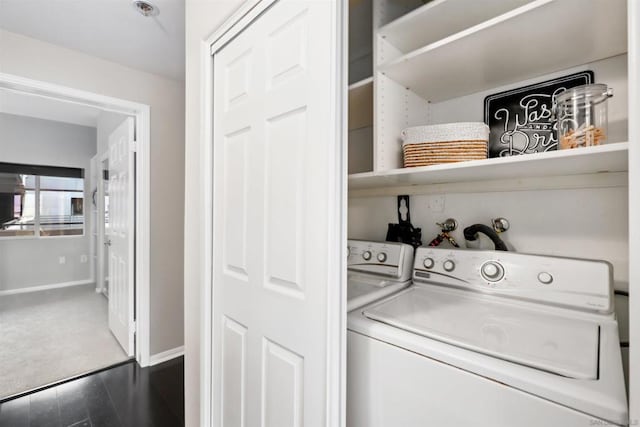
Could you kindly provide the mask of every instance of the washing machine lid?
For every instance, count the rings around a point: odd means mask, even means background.
[[[369,318],[410,332],[537,369],[572,378],[595,380],[598,376],[599,326],[596,322],[571,317],[558,310],[531,307],[511,302],[507,299],[463,291],[454,291],[433,286],[415,286],[396,297],[364,310],[364,315]]]
[[[406,281],[402,282],[377,278],[363,277],[356,274],[349,274],[347,285],[347,311],[351,311],[357,308],[361,307],[399,291],[407,287],[412,282]]]

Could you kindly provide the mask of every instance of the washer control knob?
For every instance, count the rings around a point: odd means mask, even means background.
[[[435,263],[435,262],[431,257],[430,259],[429,257],[424,259],[423,264],[426,269],[430,269],[434,267]]]
[[[367,250],[362,255],[363,259],[367,261],[371,260],[372,254],[371,252]]]
[[[377,256],[377,260],[382,263],[386,261],[387,259],[387,254],[383,252],[380,252]]]
[[[494,282],[501,280],[504,276],[504,269],[500,263],[493,261],[489,261],[482,265],[481,270],[481,274],[483,278],[489,281]]]
[[[546,272],[542,272],[538,274],[538,279],[540,283],[544,284],[548,284],[552,283],[553,279],[553,276],[550,274]]]
[[[445,271],[450,272],[454,270],[455,269],[455,265],[454,261],[450,260],[446,260],[443,264],[443,269],[444,267]]]

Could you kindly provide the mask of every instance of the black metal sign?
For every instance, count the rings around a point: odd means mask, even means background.
[[[552,109],[556,96],[570,88],[591,83],[595,80],[593,70],[581,72],[493,95],[487,96],[484,105],[485,123],[490,127],[489,148],[489,157],[501,157],[556,150],[558,142],[557,138],[556,123],[552,116]]]

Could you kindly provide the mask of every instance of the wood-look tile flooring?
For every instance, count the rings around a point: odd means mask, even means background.
[[[184,361],[182,357],[152,367],[142,368],[134,361],[8,401],[0,403],[0,427],[172,427],[184,427]]]

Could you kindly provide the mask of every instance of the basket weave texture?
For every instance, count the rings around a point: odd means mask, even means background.
[[[440,164],[483,159],[487,158],[489,130],[487,124],[474,122],[465,122],[407,128],[401,132],[403,143],[404,167],[430,166]]]

